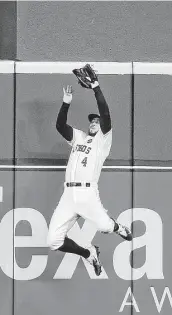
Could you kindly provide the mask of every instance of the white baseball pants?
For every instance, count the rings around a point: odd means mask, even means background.
[[[100,232],[108,233],[112,233],[114,229],[114,221],[109,217],[100,200],[97,185],[94,187],[65,187],[64,191],[59,202],[59,203],[54,212],[50,222],[48,236],[47,241],[48,245],[52,250],[56,250],[63,245],[64,240],[68,232],[72,227],[75,223],[79,216],[85,219],[92,221],[97,227]]]

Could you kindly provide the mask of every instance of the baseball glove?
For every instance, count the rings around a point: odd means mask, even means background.
[[[78,69],[74,69],[73,72],[77,78],[80,85],[85,88],[92,89],[91,83],[95,83],[93,82],[98,81],[98,78],[95,72],[88,63],[82,68]]]

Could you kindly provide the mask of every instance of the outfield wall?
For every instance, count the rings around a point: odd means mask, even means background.
[[[160,313],[167,315],[171,312],[171,250],[169,245],[171,221],[171,167],[164,160],[164,151],[158,150],[156,145],[152,150],[155,155],[151,166],[142,165],[130,166],[128,156],[124,156],[125,165],[119,164],[122,159],[122,152],[129,152],[130,143],[125,140],[116,153],[115,146],[119,146],[117,133],[121,131],[130,139],[128,134],[132,127],[124,129],[120,125],[119,121],[122,116],[131,121],[131,113],[128,107],[119,106],[122,100],[130,100],[131,78],[133,68],[135,72],[135,99],[145,100],[140,85],[147,80],[158,91],[157,83],[166,82],[164,86],[170,94],[171,64],[147,64],[142,71],[140,64],[127,65],[126,74],[101,74],[100,79],[105,93],[111,101],[114,97],[113,82],[115,87],[115,93],[118,103],[114,107],[110,107],[114,129],[112,149],[112,158],[103,168],[99,185],[101,201],[112,217],[119,218],[120,222],[130,226],[133,220],[134,238],[132,243],[122,241],[118,236],[99,234],[91,223],[80,220],[68,234],[78,242],[92,240],[101,247],[101,258],[104,270],[100,278],[96,277],[91,267],[77,256],[49,252],[46,243],[47,229],[53,212],[63,191],[65,160],[68,152],[59,135],[55,133],[54,121],[57,113],[57,105],[53,98],[57,95],[60,104],[60,91],[67,76],[56,69],[54,73],[34,73],[35,66],[31,62],[30,74],[20,69],[29,67],[25,63],[1,62],[1,90],[2,100],[1,131],[0,201],[1,205],[0,242],[1,257],[0,262],[0,278],[3,288],[0,298],[1,309],[4,314],[45,314],[49,311],[58,311],[64,314],[86,312],[89,303],[95,314],[114,313],[112,314],[150,313],[156,315]],[[80,106],[81,89],[69,72],[68,77],[76,88],[76,101],[71,112],[70,120],[80,124],[76,116],[80,113],[82,126],[86,128],[87,102],[91,111],[93,98],[89,94],[90,102],[85,100],[84,115]],[[150,120],[150,128],[155,128],[160,135],[161,126],[158,111],[162,110],[161,92],[158,99],[146,103],[145,110],[153,112],[154,121]],[[142,142],[148,144],[152,142],[147,133],[138,134],[140,113],[144,109],[139,106],[140,102],[135,102],[135,142],[137,146],[139,135]],[[168,94],[163,120],[164,129],[169,125],[170,110]],[[61,144],[51,157],[50,149],[56,138]],[[112,64],[116,72],[124,72],[124,65]],[[118,87],[123,84],[127,87],[125,95]],[[62,154],[62,165],[56,157],[56,153]],[[171,147],[166,146],[166,153],[170,155]],[[165,145],[162,138],[158,137],[161,146]],[[133,249],[133,265],[131,265],[131,250]],[[134,198],[132,202],[132,183],[134,191]],[[147,149],[145,144],[140,154]],[[103,72],[101,63],[98,68]],[[86,95],[91,91],[82,91]],[[156,167],[155,161],[161,164]],[[135,207],[131,210],[133,201]],[[154,74],[148,74],[151,70]],[[16,85],[16,93],[13,92]],[[149,91],[145,97],[149,97]]]

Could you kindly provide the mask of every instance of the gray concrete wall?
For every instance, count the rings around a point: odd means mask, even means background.
[[[94,60],[100,61],[172,61],[170,52],[172,49],[172,26],[171,22],[172,6],[172,2],[141,2],[89,1],[69,1],[35,2],[31,2],[18,2],[17,7],[18,12],[17,35],[17,57],[23,60],[44,60],[81,61],[85,60],[90,61]]]
[[[16,1],[0,1],[0,59],[14,59],[16,58],[17,46],[17,19],[16,10],[17,8]]]
[[[14,124],[14,101],[13,97],[14,95],[13,74],[0,74],[0,85],[1,105],[0,126],[0,158],[2,164],[5,160],[6,163],[11,163],[14,154],[13,149]]]
[[[167,163],[171,165],[171,162],[167,162],[172,160],[172,149],[171,140],[172,124],[171,126],[172,118],[172,95],[171,90],[172,84],[172,80],[171,76],[161,75],[135,75],[135,95],[134,100],[135,104],[134,121],[135,121],[134,128],[134,154],[136,160],[152,160],[153,165],[157,163],[156,161],[162,161],[158,163]]]

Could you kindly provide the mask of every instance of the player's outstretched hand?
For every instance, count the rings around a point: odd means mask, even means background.
[[[66,86],[68,87],[63,87],[63,94],[64,92],[63,98],[63,102],[70,104],[72,100],[72,95],[73,89],[72,91],[72,86],[68,85]]]

